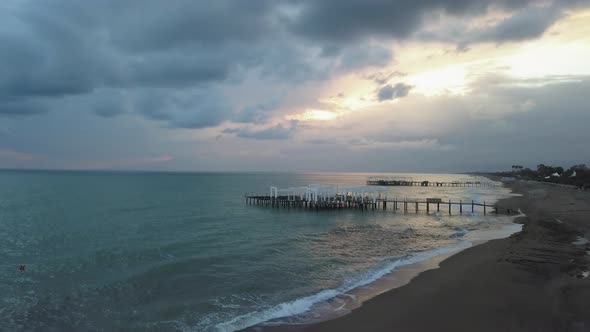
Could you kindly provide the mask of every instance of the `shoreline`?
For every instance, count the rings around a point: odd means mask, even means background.
[[[511,223],[500,224],[492,229],[476,230],[468,233],[454,245],[419,253],[408,258],[419,260],[405,265],[402,259],[400,265],[369,283],[359,286],[324,302],[315,304],[311,311],[321,311],[315,318],[306,323],[296,322],[288,324],[288,317],[283,317],[267,321],[239,330],[240,331],[298,331],[314,325],[340,318],[349,315],[355,310],[361,307],[368,301],[378,296],[408,284],[415,278],[424,272],[440,268],[440,264],[447,259],[463,251],[490,241],[505,238],[522,231],[522,225],[515,221],[524,215],[508,216],[511,220]],[[513,196],[499,199],[497,203],[500,204],[503,200],[512,198]],[[427,258],[419,259],[419,255],[427,255]],[[498,182],[499,180],[492,180]]]
[[[520,208],[526,215],[515,218],[514,222],[523,224],[523,230],[507,238],[492,240],[467,248],[440,260],[440,267],[419,272],[405,283],[371,298],[345,315],[334,319],[306,325],[253,326],[245,331],[356,331],[360,330],[383,331],[397,330],[404,331],[460,330],[472,329],[487,331],[505,330],[510,331],[590,331],[590,307],[585,301],[590,295],[590,278],[588,278],[590,245],[584,241],[572,244],[581,237],[588,240],[590,231],[588,212],[556,211],[555,207],[566,205],[576,205],[575,211],[590,207],[590,195],[586,192],[580,192],[558,187],[547,187],[534,183],[516,182],[504,184],[514,193],[522,195],[502,199],[497,203],[516,210]]]

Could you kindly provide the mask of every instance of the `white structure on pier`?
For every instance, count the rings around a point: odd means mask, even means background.
[[[388,189],[382,187],[368,186],[345,186],[316,184],[311,184],[307,186],[283,188],[270,187],[270,196],[276,199],[280,196],[286,196],[288,200],[302,200],[318,202],[319,201],[329,201],[334,200],[339,197],[360,197],[364,198],[368,197],[372,201],[386,197],[382,194],[388,191]]]

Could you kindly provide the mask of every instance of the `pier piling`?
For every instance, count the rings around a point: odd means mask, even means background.
[[[353,187],[356,190],[342,190],[337,189],[333,190],[327,187],[321,187],[323,191],[302,187],[288,190],[273,188],[269,194],[244,193],[244,202],[248,205],[290,210],[302,209],[312,211],[350,209],[356,209],[362,212],[369,211],[387,211],[387,207],[392,205],[393,214],[402,209],[401,204],[403,202],[403,213],[407,214],[411,203],[416,214],[422,212],[431,213],[431,203],[436,203],[436,212],[441,213],[440,204],[448,204],[448,214],[452,215],[454,205],[459,205],[459,213],[463,214],[463,200],[454,200],[450,199],[445,203],[439,198],[411,199],[387,198],[382,189],[371,192],[364,188]],[[483,209],[483,215],[487,215],[488,207],[492,208],[495,215],[502,213],[510,215],[517,212],[494,204],[480,203],[471,200],[471,214]],[[435,183],[436,186],[451,186],[453,184]],[[425,204],[425,209],[420,209],[420,204]]]

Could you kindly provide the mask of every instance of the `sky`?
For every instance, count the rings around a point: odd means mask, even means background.
[[[88,1],[70,0],[3,0],[0,4],[0,168],[202,171],[272,171],[451,172],[509,170],[513,164],[535,167],[538,163],[568,165],[590,162],[590,103],[586,98],[590,91],[590,1],[564,0],[412,0],[238,0],[195,1],[117,0]]]

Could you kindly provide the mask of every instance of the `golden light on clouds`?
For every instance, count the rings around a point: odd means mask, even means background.
[[[315,104],[309,104],[305,110],[288,115],[283,119],[315,122],[324,122],[321,127],[326,127],[328,121],[339,119],[343,121],[361,113],[396,110],[401,111],[414,105],[411,95],[428,97],[453,96],[469,98],[478,81],[494,75],[516,79],[511,84],[536,84],[543,85],[556,79],[563,80],[580,75],[590,75],[590,27],[590,11],[568,16],[552,27],[540,38],[522,42],[492,43],[470,44],[467,50],[457,50],[453,44],[434,42],[414,41],[382,46],[395,48],[395,60],[386,66],[372,68],[359,72],[354,72],[334,77],[319,87],[319,93]],[[405,96],[389,99],[380,99],[378,93],[384,86],[394,86],[398,83],[411,86],[410,96]],[[493,17],[480,24],[487,25],[502,18],[502,13],[497,13]],[[524,111],[532,108],[534,100],[522,106]],[[491,113],[498,114],[504,113],[495,107]],[[526,79],[531,79],[531,83],[527,83]],[[512,107],[519,110],[519,105]]]
[[[326,121],[334,119],[339,115],[335,112],[322,110],[311,109],[305,110],[305,112],[288,116],[288,120],[312,121]]]
[[[551,75],[590,75],[590,44],[588,40],[565,43],[560,43],[558,39],[545,42],[531,43],[523,46],[512,55],[499,59],[499,63],[510,68],[510,74],[516,77],[523,78],[536,78]]]
[[[394,76],[384,84],[404,83],[413,86],[411,93],[427,96],[453,95],[464,96],[469,94],[471,85],[480,78],[492,74],[500,74],[518,79],[539,78],[561,75],[572,76],[590,74],[590,11],[583,11],[568,16],[549,29],[541,38],[520,43],[484,43],[476,45],[470,45],[468,50],[464,52],[457,51],[452,45],[442,43],[414,42],[399,43],[395,46],[396,61],[389,66],[380,69],[382,73],[401,71],[406,72],[407,76]],[[343,96],[339,98],[326,98],[319,101],[332,103],[340,108],[352,111],[370,109],[380,103],[370,96],[379,85],[369,80],[363,80],[351,75],[331,83],[331,92],[342,91]],[[495,13],[494,16],[473,24],[487,25],[506,17],[500,13]]]
[[[371,98],[372,89],[375,89],[371,87],[364,91],[357,91],[351,92],[345,97],[334,99],[335,98],[327,99],[320,99],[321,102],[334,105],[338,110],[337,114],[352,112],[360,110],[376,105],[378,102],[372,99]]]
[[[465,94],[468,90],[466,77],[468,73],[465,65],[452,65],[428,71],[409,76],[407,79],[407,83],[414,86],[413,92],[422,94],[426,96],[433,96],[446,94],[459,95]]]

